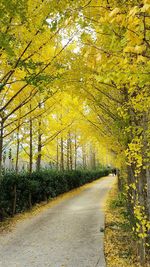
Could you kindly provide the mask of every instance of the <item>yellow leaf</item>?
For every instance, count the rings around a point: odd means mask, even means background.
[[[112,17],[113,17],[119,13],[120,9],[119,8],[115,8],[114,10],[110,12],[109,16]]]
[[[150,8],[150,4],[146,4],[142,7],[141,11],[144,12],[148,11]]]

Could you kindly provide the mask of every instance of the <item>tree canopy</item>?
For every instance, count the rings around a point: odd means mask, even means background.
[[[75,169],[81,164],[85,167],[95,167],[100,163],[113,166],[121,170],[122,179],[120,183],[125,183],[129,208],[134,220],[133,230],[136,234],[140,244],[140,252],[141,262],[144,259],[148,235],[150,228],[149,220],[150,216],[150,84],[150,0],[89,0],[64,1],[44,0],[18,0],[10,1],[2,0],[0,4],[1,12],[0,49],[0,60],[1,64],[0,79],[0,169],[1,176],[8,158],[10,166],[18,172],[21,166],[27,168],[31,174],[34,168],[40,169],[43,165],[50,164],[62,170],[67,169]]]

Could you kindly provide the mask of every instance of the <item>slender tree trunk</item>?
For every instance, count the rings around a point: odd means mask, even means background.
[[[96,167],[96,157],[95,152],[93,147],[91,145],[90,158],[90,162],[91,160],[90,164],[92,169],[95,169]]]
[[[6,151],[4,151],[3,156],[3,166],[5,172],[5,168],[6,156]]]
[[[20,142],[19,134],[20,132],[20,128],[18,125],[17,134],[17,145],[16,158],[16,162],[15,167],[16,173],[18,173],[19,167],[18,165],[19,161],[19,156]]]
[[[73,157],[72,148],[72,144],[71,135],[69,131],[69,144],[70,158],[70,170],[74,169],[73,168]]]
[[[121,192],[123,191],[123,183],[122,179],[120,175],[120,170],[118,169],[116,169],[116,173],[118,180],[118,191]]]
[[[138,126],[141,126],[141,124],[143,128],[141,141],[142,143],[142,147],[141,151],[142,157],[142,162],[141,173],[139,174],[138,185],[138,201],[141,208],[141,210],[144,206],[145,210],[144,212],[150,219],[150,201],[148,200],[150,196],[149,188],[150,184],[149,166],[148,153],[150,152],[149,149],[148,138],[147,134],[148,130],[148,116],[147,112],[145,112],[142,114],[142,118],[139,122],[138,120]],[[143,266],[145,262],[146,258],[146,238],[140,238],[139,243],[139,253],[141,266]],[[140,233],[143,234],[142,224],[141,226]],[[147,191],[146,189],[147,187]]]
[[[57,150],[56,161],[56,165],[58,171],[59,169],[59,141],[57,136]]]
[[[42,139],[41,126],[42,124],[41,117],[39,118],[38,133],[38,151],[37,162],[37,166],[36,167],[38,172],[40,170],[41,166],[42,152]],[[41,103],[39,103],[39,110],[41,107]]]
[[[61,145],[60,158],[60,170],[63,171],[64,171],[64,144],[63,135],[61,135],[61,142],[60,147]],[[61,115],[60,116],[61,126],[63,126],[62,117],[63,119],[63,111],[62,102],[62,98],[61,100],[61,104],[60,102],[61,108]],[[61,92],[62,94],[62,89]]]
[[[131,184],[135,183],[135,177],[134,175],[135,169],[133,165],[133,164],[127,166],[127,184],[129,189],[127,194],[128,200],[127,205],[128,203],[128,209],[132,217],[134,217],[134,205],[136,200],[136,196],[137,192],[132,187],[131,189]],[[130,126],[134,127],[135,125],[134,126],[135,115],[132,109],[129,106],[128,114],[130,119],[129,120],[128,126]],[[128,145],[132,142],[133,138],[134,138],[132,132],[128,134],[127,139],[125,144],[126,148],[127,149],[128,149]],[[127,104],[129,102],[129,98],[128,89],[126,88],[124,88],[124,100]],[[133,200],[132,198],[133,196]]]
[[[16,174],[18,174],[19,168],[18,169],[19,155],[20,140],[19,136],[20,128],[18,125],[17,134],[17,148],[16,157],[16,161],[15,168]],[[17,193],[17,186],[15,183],[13,190],[13,206],[12,211],[12,215],[13,217],[16,212]]]
[[[148,121],[150,120],[150,113],[149,111],[145,113],[143,117],[143,130],[144,128],[143,135],[143,158],[146,159],[145,164],[145,170],[142,171],[144,171],[145,183],[146,187],[147,185],[147,190],[145,198],[146,198],[146,202],[145,205],[147,208],[149,221],[150,219],[150,164],[149,159],[150,157],[147,155],[150,155],[150,148],[147,134],[149,131]]]
[[[21,112],[21,108],[19,111],[19,116],[20,116],[18,121],[17,136],[17,146],[16,157],[16,161],[15,168],[16,174],[18,174],[19,168],[19,158],[20,142],[20,136],[19,138],[20,130],[20,122]],[[12,215],[13,217],[16,212],[17,193],[17,186],[15,183],[13,193],[14,196],[13,203]]]
[[[17,174],[19,169],[18,163],[19,165],[19,157],[20,143],[20,136],[19,138],[20,130],[20,125],[21,111],[21,107],[19,110],[19,118],[18,122],[17,135],[17,148],[16,155],[16,159],[15,170]]]
[[[86,151],[84,146],[82,146],[82,156],[83,164],[83,168],[86,169],[87,165],[86,155]]]
[[[131,185],[132,184],[135,182],[134,173],[134,169],[132,165],[130,166],[128,166],[127,169],[128,174],[127,177],[128,188],[127,195],[128,199],[127,203],[128,205],[128,209],[132,217],[134,217],[134,207],[136,200],[136,193],[135,189],[132,188]],[[133,196],[133,200],[132,198]]]
[[[61,161],[60,168],[62,172],[64,169],[64,145],[63,138],[61,135]]]
[[[89,160],[89,166],[92,170],[93,168],[93,152],[92,145],[90,145],[90,149]]]
[[[0,131],[0,178],[2,174],[2,160],[3,146],[3,130],[4,124],[3,120],[1,120],[0,127],[1,128]]]
[[[70,168],[70,160],[69,156],[70,152],[69,154],[70,146],[70,141],[69,136],[68,134],[67,145],[67,170],[71,169]]]
[[[145,207],[144,190],[145,192],[144,186],[145,188],[144,178],[142,174],[143,173],[142,171],[140,176],[139,174],[138,189],[138,199],[140,207]],[[146,253],[145,249],[146,245],[146,241],[145,238],[140,238],[139,243],[139,252],[140,262],[141,266],[143,266],[145,262]],[[143,234],[143,230],[141,225],[140,234]]]
[[[42,135],[39,131],[38,138],[38,149],[37,164],[37,170],[38,172],[41,168],[41,164],[42,154]]]
[[[74,155],[74,159],[75,171],[77,168],[77,136],[75,133],[75,145],[74,149],[75,149]]]
[[[146,171],[147,186],[147,203],[148,215],[150,221],[150,171],[149,166],[147,166]]]
[[[29,163],[29,171],[30,175],[32,174],[33,160],[33,128],[32,128],[33,126],[32,122],[32,118],[30,118],[30,153],[29,158],[30,156]],[[32,195],[30,190],[29,192],[29,207],[31,210],[32,206]]]
[[[32,173],[33,165],[33,125],[32,118],[30,115],[30,123],[29,121],[30,127],[30,146],[29,161],[29,173],[31,174]],[[31,104],[30,105],[30,109],[32,109]]]
[[[31,114],[29,123],[30,131],[30,146],[29,150],[30,148],[29,157],[29,170],[30,176],[31,176],[33,168],[33,125],[32,116]],[[32,194],[30,188],[29,190],[29,209],[33,208],[32,207]],[[32,110],[32,106],[30,103],[30,110]]]

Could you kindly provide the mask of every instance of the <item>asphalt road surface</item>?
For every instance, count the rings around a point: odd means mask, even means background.
[[[63,199],[63,200],[33,217],[29,218],[17,223],[16,227],[11,232],[7,233],[1,234],[0,239],[0,267],[105,267],[105,264],[103,248],[103,241],[104,233],[100,231],[100,227],[104,227],[104,212],[103,210],[107,194],[113,183],[115,178],[111,176],[100,179],[96,182],[92,183],[73,196],[70,194],[69,198]]]

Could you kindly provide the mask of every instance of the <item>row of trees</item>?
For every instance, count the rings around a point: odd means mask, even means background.
[[[78,99],[74,99],[67,94],[61,92],[49,99],[50,104],[46,103],[38,105],[38,100],[37,103],[37,107],[34,112],[22,118],[22,114],[24,114],[24,107],[19,110],[18,118],[12,119],[18,122],[14,125],[12,121],[2,137],[3,144],[2,155],[1,169],[15,169],[17,174],[22,168],[24,169],[28,169],[31,174],[34,169],[39,170],[43,167],[48,166],[49,164],[59,170],[69,169],[67,170],[77,169],[77,167],[90,168],[94,168],[99,165],[99,152],[96,148],[96,141],[92,140],[92,136],[86,141],[86,132],[82,133],[85,129],[85,123],[82,116],[75,110],[78,110],[80,104]],[[80,126],[77,125],[80,120]],[[30,104],[28,107],[30,112]],[[3,128],[5,131],[5,123]],[[9,135],[11,139],[7,139]]]
[[[0,110],[0,171],[6,151],[11,148],[15,158],[16,173],[18,172],[20,159],[28,160],[30,174],[36,161],[36,168],[40,169],[42,160],[46,162],[51,161],[59,170],[75,168],[83,162],[84,168],[87,164],[87,158],[90,158],[90,166],[94,167],[100,161],[111,163],[122,170],[126,187],[128,208],[133,222],[133,231],[137,238],[138,248],[141,264],[145,261],[150,228],[150,170],[149,166],[150,150],[150,82],[149,78],[150,34],[150,0],[123,1],[119,0],[63,1],[29,1],[15,1],[10,5],[4,0],[1,5],[3,12],[1,32],[1,75],[0,97],[1,101]]]
[[[137,238],[138,248],[138,254],[143,265],[149,248],[150,216],[150,121],[150,82],[149,75],[150,67],[149,63],[150,49],[150,0],[136,1],[92,1],[86,9],[85,16],[96,33],[96,38],[87,37],[84,41],[86,48],[84,48],[85,54],[84,66],[89,68],[90,73],[90,77],[85,75],[85,83],[87,86],[83,90],[93,107],[97,116],[97,122],[104,123],[108,130],[107,136],[113,141],[113,145],[110,146],[116,154],[121,158],[118,162],[122,171],[125,171],[126,175],[125,185],[126,183],[128,209],[133,223],[133,231]]]
[[[2,8],[4,15],[2,22],[1,35],[1,61],[2,65],[0,94],[1,98],[0,119],[0,171],[5,164],[7,152],[11,149],[16,171],[18,173],[19,165],[19,158],[23,158],[25,163],[25,161],[29,162],[28,167],[31,174],[35,160],[37,169],[41,167],[41,161],[43,154],[53,162],[55,161],[58,168],[63,169],[67,164],[67,168],[73,168],[73,152],[74,154],[74,168],[76,168],[77,160],[77,150],[79,146],[85,146],[83,142],[79,143],[77,139],[81,139],[82,129],[77,129],[76,122],[79,118],[76,110],[80,105],[84,106],[83,102],[62,92],[66,85],[61,84],[63,75],[69,69],[69,58],[66,58],[65,48],[75,43],[74,36],[75,38],[74,26],[71,30],[72,20],[76,20],[76,8],[73,13],[69,8],[69,2],[64,6],[59,5],[58,8],[54,0],[51,6],[44,1],[20,3],[16,1],[9,6],[6,1],[3,1]],[[64,35],[67,30],[67,41],[63,45]],[[71,105],[71,101],[74,101],[74,105],[71,109],[65,105]],[[71,47],[69,47],[67,56],[69,56]],[[64,162],[65,154],[67,163]],[[71,128],[74,128],[71,133]]]

